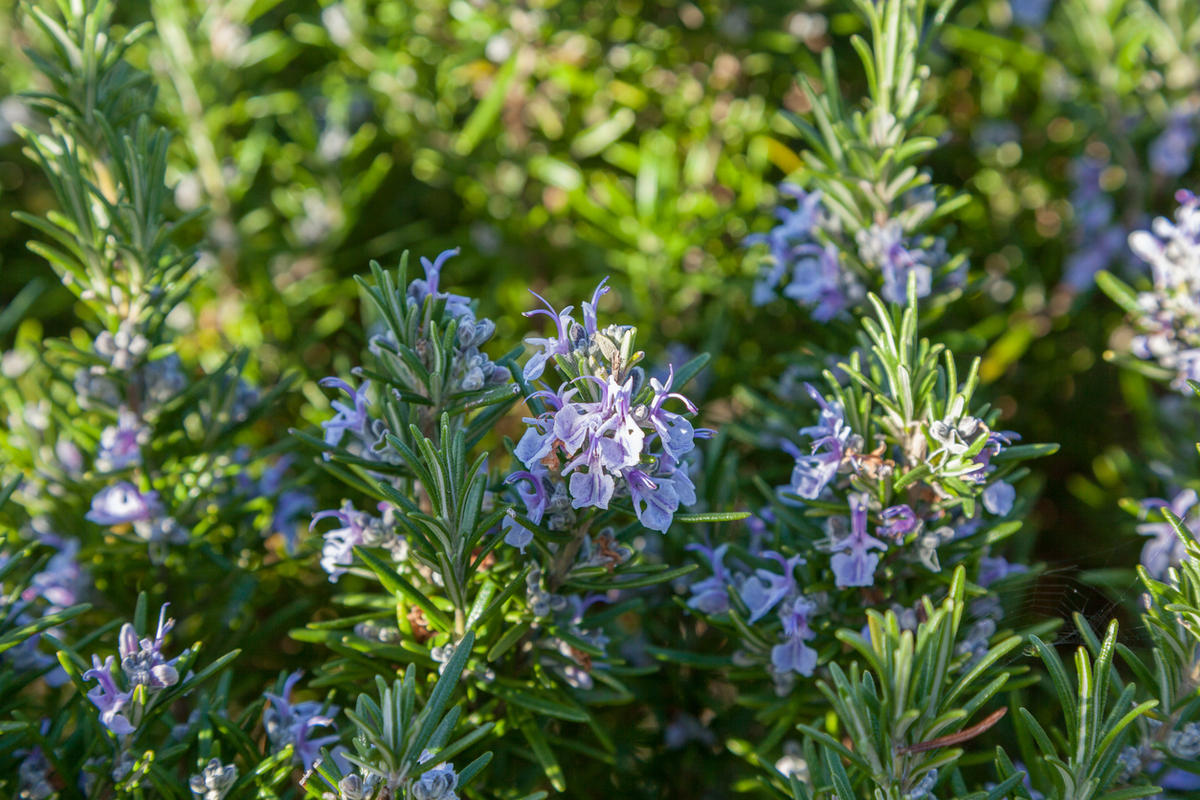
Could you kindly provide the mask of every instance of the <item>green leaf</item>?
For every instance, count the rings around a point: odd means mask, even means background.
[[[752,513],[743,511],[744,512],[714,512],[687,514],[676,514],[673,518],[675,522],[690,523],[721,522],[734,522],[749,518]]]
[[[497,682],[481,684],[478,688],[504,701],[538,713],[543,715],[574,722],[587,722],[590,715],[583,709],[566,705],[550,699],[545,689],[539,689],[534,692],[529,692]]]
[[[529,744],[538,763],[556,791],[561,792],[566,791],[566,782],[563,772],[546,740],[544,733],[530,717],[523,717],[518,722],[519,729]]]
[[[453,630],[453,623],[423,594],[402,577],[391,567],[365,548],[356,545],[353,549],[355,554],[378,578],[382,586],[388,591],[407,600],[421,608],[429,622],[444,633]]]

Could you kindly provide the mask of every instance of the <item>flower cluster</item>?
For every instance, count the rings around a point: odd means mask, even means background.
[[[867,449],[865,436],[849,427],[841,400],[827,398],[809,384],[805,386],[819,407],[818,424],[800,429],[800,434],[811,441],[807,450],[785,442],[785,447],[795,460],[790,483],[779,491],[793,502],[813,501],[840,494],[848,499],[849,516],[828,516],[822,549],[831,554],[830,563],[838,588],[872,586],[882,551],[900,549],[935,573],[941,569],[937,552],[939,545],[973,535],[984,521],[977,506],[968,514],[962,495],[977,498],[984,511],[996,518],[1010,513],[1016,496],[1012,484],[995,476],[996,468],[990,461],[1020,436],[1012,432],[992,430],[983,420],[962,412],[941,419],[925,420],[914,434],[900,437],[878,434],[873,448]],[[889,481],[902,481],[906,488],[885,505],[877,501],[878,494],[852,491],[853,486],[884,486]],[[921,477],[911,481],[904,477],[911,472]],[[870,535],[871,521],[878,537]]]
[[[1132,321],[1139,333],[1132,341],[1131,350],[1136,357],[1154,361],[1174,376],[1172,386],[1180,391],[1186,389],[1188,380],[1200,380],[1200,198],[1190,192],[1180,191],[1177,195],[1179,205],[1174,222],[1162,216],[1154,220],[1151,231],[1136,231],[1129,236],[1129,246],[1136,256],[1150,266],[1154,288],[1137,294],[1137,310]]]
[[[289,745],[293,747],[293,760],[297,765],[308,768],[317,760],[321,749],[337,741],[336,733],[324,736],[310,737],[314,728],[331,728],[339,709],[316,701],[291,702],[290,697],[295,686],[303,674],[298,671],[288,676],[280,694],[267,692],[264,697],[270,702],[263,712],[263,726],[274,751],[278,751]]]
[[[426,278],[412,280],[407,291],[407,302],[418,309],[428,299],[435,303],[444,303],[444,319],[456,323],[456,335],[450,359],[452,366],[450,377],[452,391],[475,391],[511,380],[507,369],[493,363],[481,349],[495,334],[495,323],[489,319],[476,317],[468,297],[439,290],[441,271],[446,261],[460,252],[458,248],[442,251],[433,262],[424,257],[420,258]],[[372,341],[373,349],[385,348],[396,344],[388,333]]]
[[[856,275],[842,266],[838,250],[830,244],[820,242],[816,231],[832,226],[832,221],[823,211],[820,191],[807,192],[792,184],[782,184],[779,193],[797,200],[797,210],[792,210],[782,205],[774,212],[780,223],[767,233],[746,237],[747,244],[764,243],[768,245],[768,258],[755,282],[752,299],[756,305],[762,305],[775,298],[777,292],[810,309],[814,319],[821,321],[832,319],[863,300],[866,292]]]
[[[893,220],[882,224],[877,223],[855,234],[859,258],[866,267],[877,270],[882,277],[881,295],[890,302],[905,303],[909,278],[915,280],[917,297],[926,297],[933,291],[934,277],[938,270],[949,262],[945,241],[939,238],[930,238],[928,243],[918,243],[918,238],[906,235],[901,223]],[[949,279],[951,285],[960,285],[965,275],[965,269],[961,269]]]
[[[757,306],[767,303],[779,293],[810,310],[813,320],[825,322],[841,315],[864,302],[868,285],[876,285],[885,299],[899,303],[905,302],[909,280],[915,280],[917,297],[929,296],[937,284],[946,289],[960,287],[965,279],[965,262],[942,277],[951,261],[942,238],[910,234],[900,219],[879,220],[854,232],[853,241],[846,241],[840,224],[822,208],[822,193],[817,190],[808,192],[796,186],[783,183],[779,192],[798,201],[796,211],[781,205],[775,213],[779,223],[767,233],[746,236],[746,244],[767,244],[769,254],[755,282],[752,299]],[[910,201],[921,202],[914,191]]]
[[[734,608],[744,613],[747,625],[765,624],[763,636],[743,639],[741,648],[734,656],[735,664],[762,664],[774,682],[778,694],[785,695],[793,688],[797,676],[810,677],[816,668],[818,655],[809,642],[818,636],[812,627],[820,610],[827,600],[823,593],[804,594],[796,575],[796,568],[807,562],[799,554],[788,558],[775,551],[758,549],[756,544],[747,551],[750,557],[730,565],[725,564],[729,549],[728,543],[713,548],[694,542],[686,548],[704,556],[712,575],[690,585],[691,596],[688,606],[710,616],[724,615]]]
[[[708,432],[695,430],[685,415],[666,409],[667,402],[677,400],[687,414],[696,414],[695,404],[673,389],[674,369],[670,370],[665,380],[645,379],[634,344],[636,331],[628,326],[598,327],[595,305],[608,290],[603,280],[590,301],[583,304],[583,324],[574,321],[571,307],[556,312],[549,304],[526,315],[544,315],[555,321],[554,337],[531,337],[526,343],[541,348],[524,367],[527,381],[541,378],[548,362],[558,366],[564,379],[555,391],[545,387],[529,397],[547,410],[524,421],[529,426],[513,452],[526,469],[511,474],[508,482],[519,484],[518,495],[528,520],[535,525],[545,523],[550,530],[566,530],[574,523],[576,512],[586,508],[607,509],[614,498],[629,498],[639,522],[647,528],[665,533],[679,507],[696,503],[695,490],[684,459],[693,450],[695,438]],[[532,540],[534,533],[510,515],[503,523],[507,542],[523,550]]]
[[[349,501],[345,501],[341,508],[316,512],[312,517],[312,527],[323,519],[332,518],[338,520],[342,527],[331,529],[323,534],[324,542],[322,549],[321,566],[328,574],[330,582],[336,582],[353,562],[353,547],[360,546],[385,548],[390,552],[395,562],[400,563],[406,561],[408,552],[407,539],[397,531],[393,518],[394,510],[388,503],[381,503],[377,506],[382,516],[376,517],[356,509]]]
[[[88,692],[88,697],[100,713],[100,722],[109,730],[120,737],[133,733],[139,724],[143,706],[139,698],[152,696],[156,692],[175,685],[181,680],[175,665],[178,658],[168,660],[162,653],[165,638],[174,625],[174,620],[166,617],[167,605],[161,607],[155,638],[139,638],[132,625],[126,623],[121,630],[119,640],[120,667],[127,687],[123,692],[119,687],[114,672],[114,657],[109,655],[102,662],[97,655],[92,655],[93,667],[82,674],[85,680],[95,680],[97,685]],[[140,687],[144,687],[142,693],[135,692]]]

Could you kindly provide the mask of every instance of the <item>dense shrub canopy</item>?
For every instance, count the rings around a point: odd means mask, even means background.
[[[287,798],[780,797],[795,800],[1188,798],[1200,790],[1200,417],[1200,4],[1192,0],[807,0],[780,2],[289,0],[0,0],[0,775],[0,798]]]

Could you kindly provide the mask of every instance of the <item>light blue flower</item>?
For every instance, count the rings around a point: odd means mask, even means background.
[[[98,492],[92,500],[91,510],[85,515],[86,519],[101,525],[109,526],[125,524],[150,519],[159,515],[162,509],[157,492],[151,491],[143,493],[134,485],[126,481],[121,481]]]
[[[1149,574],[1156,579],[1162,579],[1170,567],[1179,564],[1186,554],[1186,547],[1169,522],[1156,522],[1137,525],[1137,531],[1140,535],[1152,537],[1142,549],[1141,561]],[[1197,493],[1189,488],[1178,493],[1170,503],[1160,500],[1151,500],[1143,503],[1144,508],[1169,508],[1195,536],[1200,536],[1200,515],[1189,514],[1198,502]]]
[[[817,635],[809,627],[809,617],[816,609],[816,605],[805,597],[796,597],[792,602],[784,605],[780,611],[780,617],[783,623],[784,642],[773,647],[771,654],[772,667],[779,673],[793,672],[806,677],[811,676],[816,666],[817,652],[806,643]]]
[[[1016,494],[1014,487],[1004,481],[994,481],[984,490],[982,501],[985,509],[994,515],[1001,516],[1008,514],[1012,509]]]
[[[101,724],[120,737],[134,732],[135,728],[122,712],[132,699],[132,693],[119,691],[111,673],[115,659],[111,654],[102,663],[97,655],[92,656],[93,667],[82,675],[83,680],[97,680],[97,685],[86,694],[100,712]]]
[[[293,746],[293,756],[295,764],[308,768],[317,760],[321,748],[336,742],[338,738],[336,733],[311,739],[311,732],[317,728],[331,728],[338,710],[336,706],[326,708],[322,703],[315,701],[291,702],[290,697],[293,689],[304,673],[297,671],[287,676],[281,694],[263,693],[269,703],[263,712],[263,725],[274,750],[279,751],[289,744]]]
[[[863,494],[850,494],[851,528],[849,535],[832,543],[832,548],[836,551],[831,560],[831,566],[835,574],[837,587],[842,588],[869,586],[873,585],[874,575],[880,556],[871,550],[887,550],[886,544],[868,534],[866,498]]]
[[[713,549],[699,543],[690,543],[684,549],[701,553],[708,559],[712,575],[689,586],[692,597],[688,600],[687,605],[706,614],[714,615],[723,614],[729,610],[730,604],[728,593],[729,578],[723,563],[723,559],[729,547],[726,543]]]

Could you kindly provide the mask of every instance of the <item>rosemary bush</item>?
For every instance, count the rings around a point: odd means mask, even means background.
[[[1200,438],[1200,204],[1194,192],[1200,131],[1200,7],[1185,1],[981,0],[728,3],[218,2],[0,1],[0,206],[0,398],[0,797],[396,800],[570,796],[927,800],[1188,798],[1200,790]]]

